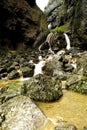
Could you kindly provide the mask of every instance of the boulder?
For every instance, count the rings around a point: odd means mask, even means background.
[[[75,126],[72,124],[64,124],[66,125],[56,126],[55,130],[77,130],[76,126]]]
[[[30,98],[23,96],[18,96],[14,98],[9,100],[9,101],[4,104],[3,103],[2,109],[4,110],[5,114],[5,120],[3,121],[1,126],[2,130],[41,130],[46,122],[46,118],[40,110],[33,102],[33,101],[30,100]]]
[[[70,74],[66,73],[67,79],[66,88],[71,90],[79,92],[87,95],[87,72],[86,68],[87,64],[87,52],[81,52],[83,53],[79,53],[77,56],[77,68],[74,72],[74,73],[71,74],[69,73]]]
[[[43,71],[46,75],[54,77],[56,76],[60,79],[61,79],[65,76],[63,76],[64,72],[63,74],[62,64],[63,66],[62,62],[60,62],[61,55],[60,57],[57,53],[56,55],[51,56],[53,57],[50,56],[49,55],[46,63],[44,67],[43,66]],[[50,59],[51,58],[53,59]]]
[[[7,77],[8,77],[8,79],[12,80],[13,79],[21,77],[20,76],[19,72],[16,71],[18,70],[14,70],[10,72]]]
[[[22,67],[21,70],[23,77],[32,77],[34,73],[34,68],[32,67]]]
[[[40,75],[36,75],[35,77],[29,79],[29,81],[27,81],[23,84],[21,88],[21,92],[22,94],[27,96],[36,101],[43,101],[48,102],[57,100],[63,95],[61,87],[62,87],[61,82],[59,79],[44,75],[38,74]]]

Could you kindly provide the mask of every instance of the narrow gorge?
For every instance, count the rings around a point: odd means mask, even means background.
[[[1,0],[0,3],[0,130],[87,130],[87,73],[87,22],[87,0],[49,0],[46,6],[41,10],[36,0]],[[39,4],[44,6],[43,0],[41,0]]]

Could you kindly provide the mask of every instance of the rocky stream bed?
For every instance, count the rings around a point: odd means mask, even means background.
[[[20,51],[9,51],[5,54],[4,51],[0,52],[1,53],[0,64],[0,76],[1,78],[0,83],[1,81],[0,88],[0,122],[1,130],[28,130],[26,129],[33,130],[41,130],[44,126],[48,120],[41,110],[38,108],[35,102],[37,101],[50,102],[56,101],[62,97],[63,97],[63,89],[66,89],[78,92],[86,95],[87,93],[87,53],[86,51],[82,51],[75,54],[71,57],[70,54],[64,53],[60,53],[60,51],[54,54],[49,54],[49,52],[44,50],[41,54],[39,51],[32,51],[28,49],[24,52]],[[65,125],[60,127],[61,126],[56,126],[55,130],[75,130],[77,129],[75,125],[74,124],[70,125],[65,123]],[[42,68],[41,72],[34,76],[35,70],[35,68],[38,63],[42,63],[42,61],[46,61]],[[72,67],[72,62],[75,58],[76,68]],[[66,81],[66,83],[65,88],[62,88],[62,81]],[[81,130],[86,130],[86,126],[82,126],[85,127]],[[38,59],[39,56],[42,56],[42,59]],[[25,79],[25,81],[21,81],[21,79]],[[19,84],[17,83],[20,82]]]

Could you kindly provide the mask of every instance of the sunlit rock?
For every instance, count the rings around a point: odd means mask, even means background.
[[[22,96],[17,96],[19,97],[16,97],[10,100],[6,103],[6,109],[4,105],[3,105],[5,112],[5,121],[3,122],[1,128],[2,126],[2,130],[35,130],[33,129],[37,130],[41,130],[41,129],[44,125],[46,122],[46,118],[40,110],[30,99],[30,98]]]

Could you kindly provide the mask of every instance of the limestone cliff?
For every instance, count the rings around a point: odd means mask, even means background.
[[[36,2],[35,0],[1,0],[0,3],[0,46],[4,46],[5,48],[16,49],[22,49],[26,46],[30,47],[34,45],[34,46],[38,46],[36,45],[41,44],[41,40],[45,37],[48,31],[47,27],[46,18],[42,11],[37,7]]]
[[[72,45],[77,46],[79,46],[87,48],[87,42],[86,44],[87,38],[87,0],[57,0],[53,1],[55,0],[50,0],[45,10],[45,13],[48,19],[46,20],[48,20],[48,24],[51,23],[51,27],[53,30],[54,31],[58,31],[65,32],[69,33],[71,40]]]

